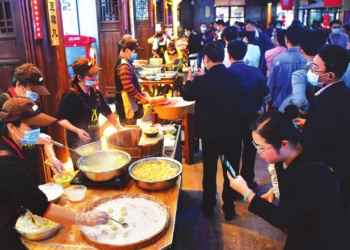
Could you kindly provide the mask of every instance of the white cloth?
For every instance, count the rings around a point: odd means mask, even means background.
[[[154,39],[153,46],[152,45],[152,50],[157,50],[158,48],[158,43],[160,46],[164,45],[168,45],[170,41],[169,39],[165,38],[164,38],[162,42],[159,42],[158,39]]]
[[[275,197],[279,199],[280,197],[278,182],[277,176],[275,168],[275,165],[273,164],[269,164],[268,168],[269,174],[270,172],[271,178],[272,186]]]
[[[247,65],[253,66],[258,68],[259,64],[260,56],[260,50],[259,46],[251,44],[248,44],[247,52],[243,60]]]
[[[225,55],[223,63],[227,68],[231,66],[231,62],[229,60],[228,56],[227,47],[224,48],[225,52]]]

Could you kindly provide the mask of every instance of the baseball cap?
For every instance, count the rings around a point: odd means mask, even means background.
[[[128,49],[132,51],[133,50],[140,51],[144,51],[145,49],[141,47],[139,47],[136,39],[130,39],[132,40],[127,40],[124,44],[122,48],[124,49]]]
[[[2,108],[0,112],[0,122],[4,124],[9,123],[17,122],[19,121],[27,123],[31,125],[40,126],[40,127],[47,126],[56,120],[56,118],[47,115],[41,112],[39,108],[34,101],[28,98],[24,97],[14,97],[9,99],[4,103]]]
[[[47,89],[43,84],[43,79],[42,72],[33,64],[29,63],[25,63],[15,69],[14,76],[17,81],[28,84],[34,92],[35,92],[40,95],[50,95],[49,91]]]
[[[86,58],[80,58],[76,60],[72,65],[73,70],[76,75],[93,75],[99,72],[99,71],[103,69],[95,65]]]

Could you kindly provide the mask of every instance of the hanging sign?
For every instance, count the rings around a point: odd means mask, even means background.
[[[48,20],[49,38],[50,44],[51,46],[55,46],[59,45],[59,34],[57,22],[57,12],[55,0],[48,0],[46,1],[47,5]]]
[[[324,6],[327,7],[333,7],[337,6],[341,7],[342,5],[342,0],[324,0]]]
[[[293,8],[294,1],[292,0],[280,0],[280,3],[282,10],[292,10]]]
[[[35,39],[43,39],[42,28],[41,11],[40,10],[39,1],[37,0],[33,0],[31,1],[32,5],[32,13],[33,23],[34,29]]]

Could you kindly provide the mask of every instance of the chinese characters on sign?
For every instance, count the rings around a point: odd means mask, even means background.
[[[32,12],[34,31],[35,35],[35,39],[41,39],[43,38],[42,29],[41,13],[40,10],[39,1],[37,0],[33,0],[31,1],[32,5]]]
[[[48,24],[49,32],[49,38],[51,46],[55,46],[59,45],[59,34],[57,22],[57,12],[55,0],[47,0],[47,6],[48,20],[49,26]]]

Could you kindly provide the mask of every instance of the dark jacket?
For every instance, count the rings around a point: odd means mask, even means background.
[[[268,69],[264,67],[264,63],[265,53],[266,51],[271,49],[275,47],[274,46],[272,42],[270,37],[264,33],[259,32],[259,36],[258,39],[254,39],[253,44],[259,46],[261,54],[260,55],[259,66],[262,71],[263,74],[266,75],[266,71]]]
[[[307,141],[323,158],[328,165],[335,170],[335,175],[337,180],[342,180],[350,177],[350,167],[348,163],[348,159],[350,152],[350,89],[346,86],[344,82],[338,82],[324,90],[321,94],[315,97],[314,104],[310,110],[303,131],[303,136]]]
[[[187,48],[189,51],[189,55],[195,53],[197,53],[201,51],[200,41],[197,38],[193,33],[191,33],[188,40],[188,44]]]
[[[236,137],[239,133],[239,111],[241,91],[240,84],[240,77],[226,68],[223,64],[218,64],[210,68],[208,72],[201,76],[195,76],[194,81],[186,81],[182,94],[184,99],[188,101],[196,101],[195,108],[195,128],[194,132],[196,137],[211,140],[215,139],[220,140]]]
[[[262,74],[260,70],[255,67],[247,65],[242,61],[232,63],[229,69],[241,77],[242,89],[243,93],[241,97],[241,101],[240,114],[247,114],[256,113],[261,107],[263,103],[263,99],[269,92],[269,88],[267,85],[266,78]]]
[[[341,250],[350,249],[349,234],[346,221],[341,209],[340,200],[338,192],[334,178],[329,167],[323,163],[321,156],[309,146],[303,144],[304,147],[302,151],[285,170],[283,167],[283,162],[275,164],[280,194],[280,202],[278,206],[263,199],[256,194],[250,203],[249,210],[283,231],[286,229],[288,234],[284,249],[321,250],[327,250],[334,249]]]

